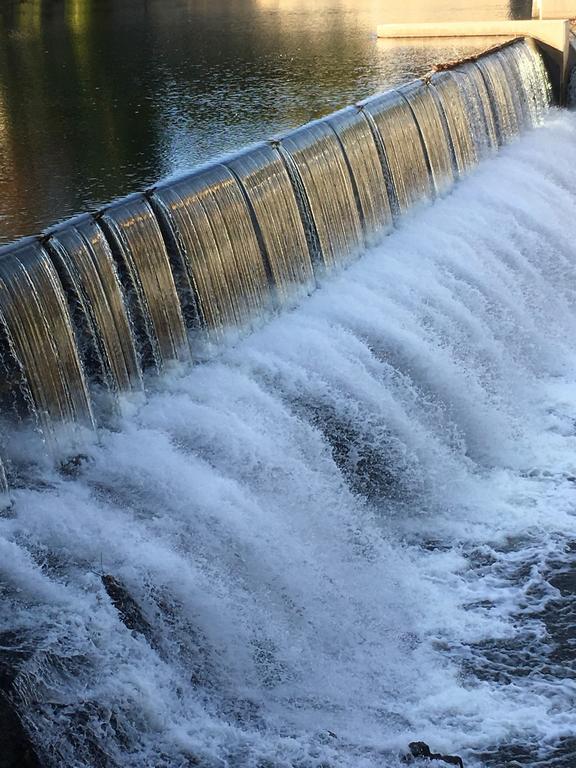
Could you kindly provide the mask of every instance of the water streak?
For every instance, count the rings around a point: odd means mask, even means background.
[[[301,179],[318,235],[324,264],[329,269],[349,260],[358,254],[363,245],[362,227],[349,166],[338,138],[326,123],[316,122],[295,131],[283,137],[279,143],[280,149],[289,155]]]
[[[158,222],[148,202],[141,196],[135,196],[129,200],[108,208],[102,213],[101,222],[114,248],[117,262],[121,265],[124,276],[124,290],[129,299],[133,318],[137,318],[137,328],[144,339],[141,343],[142,354],[146,354],[148,364],[161,371],[166,362],[174,360],[186,361],[191,357],[184,321],[166,248]]]
[[[278,154],[271,145],[261,145],[230,160],[226,164],[235,174],[245,191],[253,210],[257,228],[261,234],[262,242],[280,304],[285,305],[310,292],[315,286],[314,273],[304,227],[298,207],[296,195],[286,168]]]

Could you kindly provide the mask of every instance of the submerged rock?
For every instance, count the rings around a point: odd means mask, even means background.
[[[60,469],[61,474],[67,477],[74,478],[78,477],[83,467],[88,461],[88,456],[82,454],[78,454],[67,459],[61,462]]]
[[[149,623],[145,618],[141,608],[125,587],[111,575],[103,574],[101,578],[104,587],[114,606],[118,612],[121,620],[128,629],[138,632],[147,637],[151,637],[152,631]]]
[[[449,755],[445,755],[438,753],[432,753],[430,747],[424,742],[412,742],[409,744],[410,756],[407,756],[406,762],[413,762],[414,759],[423,759],[440,761],[452,765],[460,766],[458,768],[464,768],[462,759],[458,756]]]

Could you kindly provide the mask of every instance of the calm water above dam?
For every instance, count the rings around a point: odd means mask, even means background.
[[[215,156],[305,122],[365,96],[424,73],[432,64],[484,47],[487,41],[468,44],[444,41],[442,47],[377,41],[374,27],[382,21],[447,19],[529,15],[530,2],[457,3],[425,3],[416,10],[373,0],[184,0],[136,0],[5,0],[0,7],[0,239],[5,242],[36,231],[71,214],[101,204]]]

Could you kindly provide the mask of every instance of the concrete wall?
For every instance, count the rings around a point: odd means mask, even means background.
[[[533,0],[533,7],[532,14],[533,18],[542,19],[567,19],[576,18],[576,0]]]

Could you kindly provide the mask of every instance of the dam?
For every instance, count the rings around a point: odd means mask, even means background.
[[[532,42],[522,39],[480,58],[366,100],[227,159],[46,231],[42,236],[11,244],[0,251],[0,315],[2,332],[3,414],[14,414],[18,423],[33,422],[47,442],[62,440],[69,450],[74,425],[89,430],[113,420],[122,393],[142,390],[148,371],[161,372],[168,363],[202,359],[225,335],[245,329],[311,292],[332,271],[347,264],[369,245],[377,242],[412,208],[444,194],[479,161],[523,131],[541,123],[551,101],[551,88],[541,56]]]
[[[554,104],[554,74],[534,40],[522,38],[326,110],[317,118],[163,179],[55,224],[47,214],[41,234],[15,239],[0,251],[0,391],[2,479],[0,514],[0,768],[183,768],[401,768],[409,742],[425,739],[436,752],[462,755],[466,768],[573,766],[576,748],[572,701],[576,447],[574,243],[576,239],[576,120]],[[77,6],[70,17],[80,63],[89,70]]]

